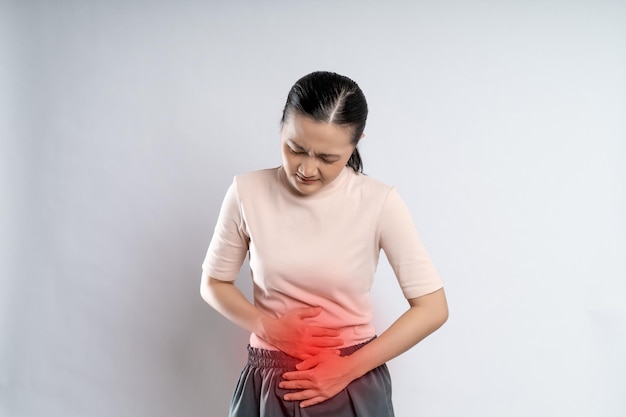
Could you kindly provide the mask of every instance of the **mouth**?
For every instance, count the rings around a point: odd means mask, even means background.
[[[305,178],[298,174],[296,174],[296,177],[299,182],[305,184],[312,184],[316,182],[318,180],[314,178]]]

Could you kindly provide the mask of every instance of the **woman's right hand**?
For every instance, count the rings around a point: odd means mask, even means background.
[[[336,329],[312,326],[305,322],[306,319],[318,316],[322,310],[320,307],[306,307],[293,310],[278,318],[273,318],[266,315],[262,320],[265,339],[280,350],[289,355],[303,360],[311,357],[323,352],[330,352],[339,353],[339,351],[332,349],[341,346],[340,332]]]

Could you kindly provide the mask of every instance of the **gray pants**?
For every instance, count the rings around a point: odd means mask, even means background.
[[[298,401],[284,401],[283,396],[289,391],[278,387],[284,372],[295,370],[295,366],[299,360],[279,351],[271,351],[248,346],[248,361],[239,378],[231,403],[229,417],[372,417],[393,417],[394,413],[391,398],[391,380],[387,366],[383,364],[351,383],[337,395],[321,403],[301,409]],[[368,342],[340,349],[342,356],[350,355]]]

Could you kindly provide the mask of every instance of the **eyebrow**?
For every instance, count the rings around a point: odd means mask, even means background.
[[[334,159],[340,159],[341,157],[340,155],[332,154],[320,153],[316,153],[316,156],[321,158]],[[308,153],[309,151],[303,147],[299,145],[292,140],[288,139],[289,144],[294,147],[298,151],[303,151]]]

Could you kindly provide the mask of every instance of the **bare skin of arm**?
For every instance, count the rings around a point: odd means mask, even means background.
[[[408,300],[410,308],[402,315],[384,332],[377,338],[350,356],[341,357],[334,355],[321,354],[305,360],[297,365],[297,371],[289,372],[283,374],[284,381],[280,383],[280,388],[299,390],[286,395],[285,400],[301,401],[300,407],[307,407],[325,401],[338,393],[351,382],[373,369],[406,351],[443,325],[448,317],[448,309],[444,290],[440,289],[430,294]]]
[[[351,382],[373,369],[406,351],[440,327],[447,320],[448,312],[446,297],[443,289],[420,297],[408,300],[410,307],[384,332],[374,340],[350,356],[339,357],[333,348],[341,344],[338,330],[307,326],[305,319],[309,317],[314,317],[320,313],[320,308],[306,308],[294,310],[280,318],[274,318],[262,312],[249,302],[232,282],[207,277],[202,279],[201,294],[205,301],[232,322],[249,331],[253,332],[282,351],[304,361],[297,365],[297,371],[284,373],[281,388],[297,390],[286,395],[285,400],[301,401],[300,406],[305,407],[325,401],[338,393]]]
[[[321,308],[315,307],[296,309],[279,318],[272,317],[264,313],[248,301],[232,281],[223,281],[208,277],[203,277],[200,290],[202,298],[218,312],[237,325],[257,335],[282,351],[292,356],[303,360],[322,353],[329,353],[335,355],[339,352],[332,348],[341,345],[340,334],[338,330],[307,325],[306,319],[317,316],[321,312]]]

